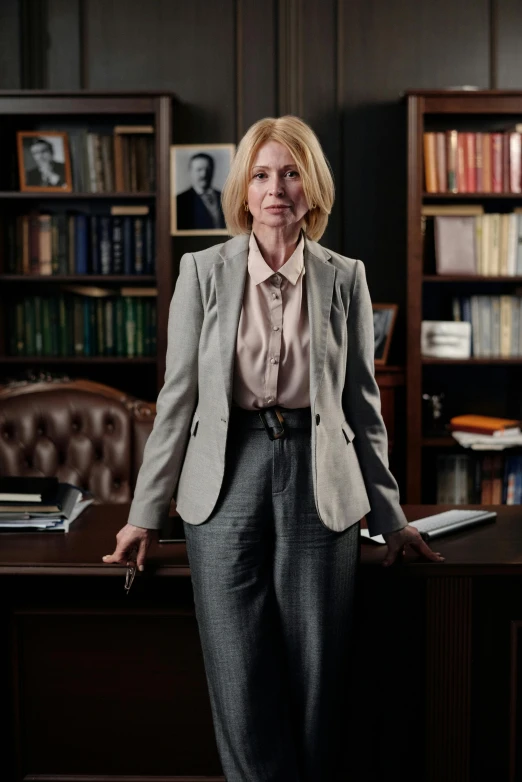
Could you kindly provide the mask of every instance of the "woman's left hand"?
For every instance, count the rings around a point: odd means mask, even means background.
[[[389,566],[393,564],[400,552],[401,558],[406,552],[406,546],[411,546],[418,554],[427,559],[436,562],[443,562],[445,558],[441,556],[439,552],[434,552],[423,539],[416,527],[409,525],[397,531],[383,534],[388,547],[388,552],[383,562],[383,566]]]

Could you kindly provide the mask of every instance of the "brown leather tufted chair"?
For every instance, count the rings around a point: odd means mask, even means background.
[[[91,491],[98,503],[123,503],[130,502],[143,455],[143,450],[155,418],[155,405],[135,399],[116,389],[88,380],[53,380],[44,382],[22,382],[0,387],[0,475],[29,476],[56,476],[61,480]]]

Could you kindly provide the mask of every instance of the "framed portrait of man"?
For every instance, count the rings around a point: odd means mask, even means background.
[[[375,365],[385,365],[387,360],[398,309],[398,304],[377,304],[373,303],[374,345],[374,361]]]
[[[235,144],[215,144],[211,145],[175,145],[171,147],[171,235],[228,235],[221,205],[221,194],[235,151]]]
[[[62,131],[17,131],[18,164],[19,172],[20,190],[28,192],[72,192],[72,179],[69,146],[67,133]]]

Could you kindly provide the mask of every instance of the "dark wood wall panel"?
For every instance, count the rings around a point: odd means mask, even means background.
[[[0,5],[0,89],[17,89],[21,87],[21,62],[20,35],[19,0],[1,0]]]
[[[177,2],[162,0],[147,2],[140,0],[86,0],[85,42],[86,52],[86,87],[93,89],[153,89],[174,91],[183,102],[175,128],[177,143],[229,142],[235,138],[236,125],[235,78],[235,5],[234,0]]]
[[[342,85],[343,209],[341,253],[364,260],[373,300],[383,302],[398,302],[400,309],[390,360],[404,361],[406,249],[406,129],[405,108],[399,97],[406,88],[438,88],[460,84],[474,84],[487,87],[489,75],[489,0],[463,0],[456,4],[451,0],[383,3],[378,0],[341,0],[342,45],[340,60]]]
[[[258,0],[237,0],[238,45],[239,49],[236,78],[239,115],[238,120],[238,140],[256,120],[269,116],[277,116],[277,48],[276,44],[277,26],[274,1],[262,2]]]
[[[518,0],[498,0],[494,5],[493,25],[495,33],[494,37],[495,65],[495,87],[507,89],[522,89],[522,3]]]
[[[322,4],[314,0],[302,0],[302,40],[301,44],[302,60],[302,93],[301,102],[303,119],[310,123],[317,134],[333,170],[337,189],[337,199],[327,230],[322,240],[326,246],[339,251],[340,247],[342,216],[342,200],[339,196],[342,179],[340,148],[340,114],[338,82],[338,42],[337,38],[338,4],[336,0],[323,0]]]
[[[82,89],[81,76],[81,59],[82,47],[80,39],[81,29],[80,0],[47,0],[48,30],[47,69],[48,82],[46,88],[58,90],[64,89],[69,90]]]

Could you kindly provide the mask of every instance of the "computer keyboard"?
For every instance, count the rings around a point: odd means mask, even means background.
[[[425,540],[429,541],[447,534],[486,522],[496,520],[497,513],[493,511],[481,510],[452,509],[416,520],[410,523],[410,526],[416,527]],[[382,535],[377,535],[369,539],[375,542],[385,544],[386,541]],[[369,538],[369,533],[367,529],[361,527],[360,532],[363,537]]]
[[[410,522],[411,526],[415,526],[428,540],[430,540],[445,534],[489,521],[495,520],[497,516],[496,512],[483,510],[464,510],[453,509]]]

